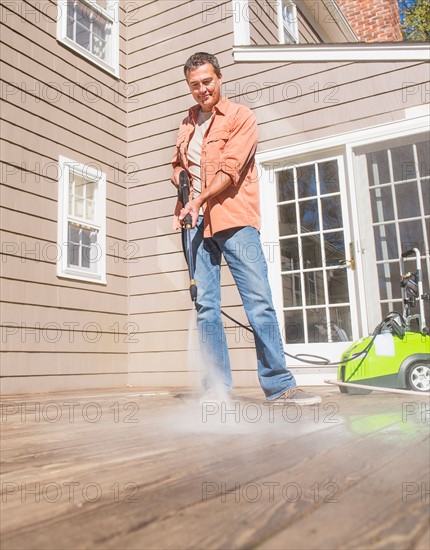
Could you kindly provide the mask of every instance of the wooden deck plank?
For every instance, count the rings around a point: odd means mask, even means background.
[[[402,396],[373,395],[367,396],[346,396],[324,387],[324,403],[317,408],[304,408],[299,419],[295,409],[278,409],[270,416],[267,407],[248,390],[243,392],[250,399],[235,401],[240,414],[230,422],[220,423],[221,413],[202,424],[200,407],[195,403],[195,394],[183,392],[180,399],[164,394],[149,398],[141,392],[91,392],[30,399],[31,403],[72,403],[99,403],[102,414],[98,422],[91,423],[78,414],[70,421],[66,414],[57,422],[22,422],[18,415],[9,415],[2,424],[3,483],[2,512],[3,548],[248,548],[273,542],[287,548],[290,533],[298,533],[295,528],[307,520],[305,542],[322,548],[330,541],[347,548],[345,540],[334,541],[323,528],[329,516],[335,523],[342,510],[349,510],[354,517],[355,494],[366,510],[369,498],[385,507],[384,498],[361,492],[360,486],[373,475],[383,488],[396,480],[396,465],[406,463],[414,452],[417,468],[409,483],[426,483],[425,471],[418,466],[419,460],[428,461],[428,449],[423,442],[428,435],[428,419],[419,404]],[[407,537],[402,526],[397,541],[423,544],[425,537],[421,508],[411,501],[407,503],[416,526]],[[290,497],[296,487],[303,493],[297,502],[286,502],[279,490],[287,485]],[[127,403],[137,403],[136,423],[124,422]],[[324,502],[333,490],[340,503]],[[252,489],[263,492],[257,502],[247,502],[253,499]],[[257,422],[251,422],[252,414],[260,409],[262,416]],[[71,498],[67,490],[70,483],[78,484]],[[404,506],[395,512],[404,524]],[[388,530],[396,532],[388,517],[384,517]],[[57,502],[52,501],[57,487],[62,491]],[[317,535],[312,535],[313,517],[316,521]],[[39,502],[34,498],[39,483]],[[11,396],[5,401],[9,406],[14,402]],[[84,487],[91,489],[85,496],[82,491]],[[274,492],[270,502],[269,486]],[[93,493],[99,487],[100,495]]]

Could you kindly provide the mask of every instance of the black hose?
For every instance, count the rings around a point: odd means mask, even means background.
[[[339,366],[363,356],[363,358],[355,370],[359,368],[373,345],[377,335],[380,333],[385,323],[387,323],[393,317],[398,315],[404,322],[403,316],[396,312],[390,312],[375,329],[372,338],[368,344],[363,350],[352,355],[350,358],[336,362],[332,362],[327,358],[320,356],[309,354],[303,354],[293,355],[284,351],[284,354],[288,357],[295,359],[301,362],[317,366]],[[223,315],[237,325],[249,332],[254,333],[253,329],[250,327],[245,325],[229,315],[224,310],[220,310]],[[197,293],[197,288],[195,280],[191,278],[190,285],[190,292],[191,298],[196,307]],[[183,251],[187,265],[188,265],[188,259],[185,247],[184,231],[187,231],[183,226],[182,231],[182,245]],[[317,361],[313,361],[307,358],[312,358],[317,359]]]

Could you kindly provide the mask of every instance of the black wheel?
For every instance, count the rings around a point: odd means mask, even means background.
[[[407,371],[406,382],[408,389],[415,391],[424,392],[430,392],[430,364],[423,362],[419,361],[412,364]]]

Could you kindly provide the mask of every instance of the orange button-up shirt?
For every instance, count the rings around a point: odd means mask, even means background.
[[[230,176],[232,183],[224,190],[204,204],[204,236],[209,237],[220,231],[235,227],[251,226],[260,229],[259,188],[258,175],[254,157],[257,148],[258,132],[255,115],[248,107],[234,103],[223,97],[213,108],[214,114],[203,139],[201,155],[201,169],[202,189],[210,185],[213,178],[219,170]],[[199,108],[197,104],[189,110],[189,115],[182,121],[178,133],[175,153],[172,160],[173,168],[180,166],[188,171],[187,149],[194,131]]]

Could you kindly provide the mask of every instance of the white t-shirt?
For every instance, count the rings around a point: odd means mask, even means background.
[[[194,133],[192,138],[188,146],[188,159],[189,171],[192,177],[194,193],[194,196],[198,196],[202,192],[201,175],[201,149],[204,135],[210,123],[213,112],[203,112],[199,110]]]

